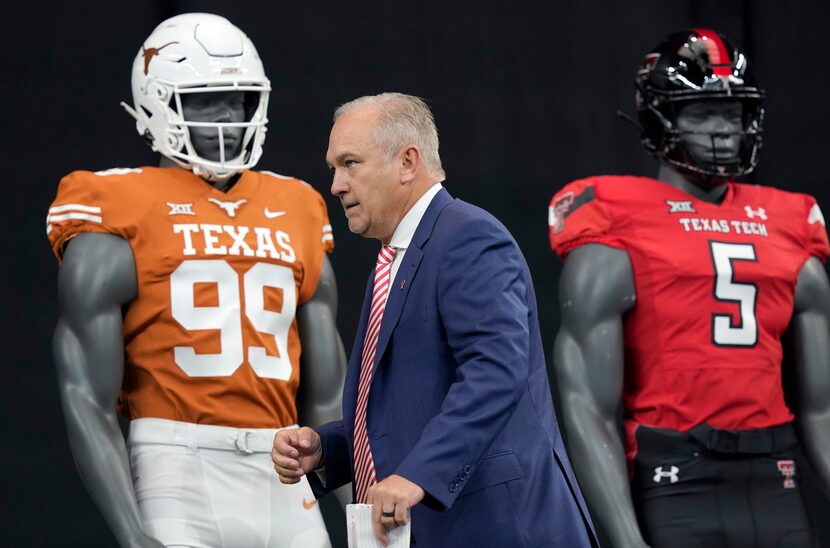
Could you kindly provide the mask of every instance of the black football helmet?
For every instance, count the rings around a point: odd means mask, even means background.
[[[764,92],[759,86],[755,73],[746,56],[723,36],[710,29],[695,28],[667,35],[652,52],[646,55],[635,79],[637,107],[641,129],[641,139],[646,149],[666,162],[684,171],[696,174],[708,180],[727,180],[750,173],[756,167],[762,142],[763,104]],[[742,105],[743,131],[728,134],[740,137],[741,145],[737,161],[719,161],[716,156],[707,162],[693,156],[683,145],[682,137],[693,132],[679,130],[677,126],[677,113],[685,102],[702,100],[739,100]],[[713,141],[717,137],[726,134],[705,132]]]

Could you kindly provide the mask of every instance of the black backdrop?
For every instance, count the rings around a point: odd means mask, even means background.
[[[830,12],[827,2],[757,0],[477,2],[238,2],[154,1],[130,2],[4,2],[1,21],[0,113],[2,285],[2,351],[0,407],[0,545],[108,545],[114,542],[78,478],[65,437],[50,354],[50,339],[55,320],[55,265],[46,242],[44,218],[60,177],[71,170],[154,164],[158,161],[137,135],[118,101],[130,99],[130,65],[143,39],[164,18],[190,10],[221,13],[242,28],[256,43],[272,82],[269,133],[260,167],[307,179],[327,198],[337,246],[332,259],[338,276],[341,307],[338,321],[346,347],[351,347],[366,275],[377,245],[349,233],[338,203],[328,194],[329,174],[323,162],[333,107],[359,95],[395,90],[427,97],[437,118],[449,192],[491,211],[507,225],[523,249],[535,278],[546,348],[550,349],[558,321],[555,289],[560,265],[547,247],[546,206],[553,192],[570,179],[598,173],[655,174],[657,164],[642,151],[635,131],[614,116],[617,108],[633,111],[632,77],[643,54],[669,31],[690,26],[712,26],[746,47],[768,93],[765,144],[755,182],[814,193],[827,211],[830,200],[822,159],[830,150],[825,20]]]

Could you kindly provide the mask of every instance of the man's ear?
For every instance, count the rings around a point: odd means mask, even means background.
[[[405,184],[411,183],[420,168],[421,158],[420,150],[414,145],[407,145],[402,149],[400,157],[400,168],[401,182]]]

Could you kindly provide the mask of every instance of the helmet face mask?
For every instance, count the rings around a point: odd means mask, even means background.
[[[637,109],[642,130],[641,139],[646,149],[666,163],[705,185],[715,185],[752,172],[756,166],[762,142],[763,102],[764,93],[757,84],[754,72],[746,57],[723,37],[708,29],[694,29],[668,35],[644,60],[635,79]],[[727,127],[690,129],[679,127],[678,117],[687,105],[705,103],[713,113],[740,106],[740,123]],[[701,154],[701,146],[689,146],[704,139],[708,154]],[[737,145],[737,153],[726,149]]]
[[[268,97],[270,86],[255,48],[248,37],[224,18],[208,14],[184,14],[167,20],[156,28],[139,51],[133,64],[132,79],[134,107],[121,103],[135,119],[139,134],[147,136],[152,148],[181,166],[210,181],[221,181],[255,165],[261,155],[266,130]],[[244,94],[243,118],[218,113],[213,116],[186,117],[188,103],[210,103],[240,93]],[[217,154],[205,154],[205,148],[216,150]],[[211,148],[203,145],[215,139]],[[196,99],[195,94],[206,95]]]
[[[194,94],[180,94],[182,117],[188,122],[224,122],[221,131],[214,127],[188,126],[189,138],[194,150],[200,157],[213,161],[223,162],[228,158],[234,158],[240,155],[245,128],[230,125],[249,120],[244,104],[246,92],[238,91],[228,92],[209,92]]]

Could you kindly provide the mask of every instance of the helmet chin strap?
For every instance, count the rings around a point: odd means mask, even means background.
[[[235,169],[221,170],[200,165],[192,165],[192,170],[194,174],[212,183],[221,183],[226,181],[240,172],[242,170]]]
[[[719,134],[710,134],[712,157],[703,158],[691,152],[678,134],[666,146],[660,154],[661,159],[686,176],[697,185],[706,188],[712,188],[752,171],[743,169],[740,157],[730,159],[718,157],[715,140]],[[739,151],[739,155],[744,152]]]
[[[233,164],[242,164],[244,153],[231,162],[227,163],[227,168],[222,169],[196,164],[189,163],[173,156],[162,154],[162,158],[161,167],[172,167],[177,166],[190,171],[210,183],[223,183],[240,173],[243,169],[234,169]]]
[[[233,171],[220,173],[202,166],[194,165],[192,168],[193,173],[211,183],[220,183],[224,182],[235,174]]]

